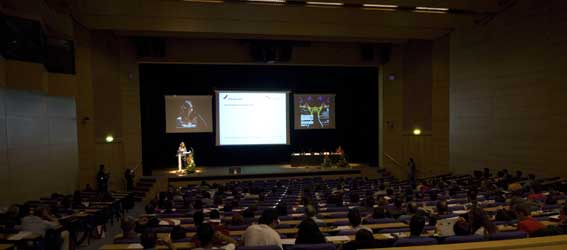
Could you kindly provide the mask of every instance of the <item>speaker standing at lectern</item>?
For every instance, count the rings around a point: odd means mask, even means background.
[[[181,172],[186,166],[186,158],[188,153],[185,145],[184,142],[181,142],[178,149],[177,153],[178,161],[178,171]]]

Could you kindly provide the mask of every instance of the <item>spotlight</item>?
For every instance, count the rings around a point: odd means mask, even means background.
[[[422,132],[419,128],[415,128],[413,131],[413,134],[416,135],[421,135],[421,131]]]
[[[111,135],[107,135],[105,139],[106,142],[108,143],[112,143],[114,141],[114,137]]]

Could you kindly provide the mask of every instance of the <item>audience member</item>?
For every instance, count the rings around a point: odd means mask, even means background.
[[[535,232],[539,230],[545,229],[546,227],[544,224],[534,219],[530,216],[531,212],[530,213],[531,210],[528,204],[518,204],[520,205],[516,205],[514,209],[518,219],[519,220],[517,228],[518,230],[523,231],[529,234],[533,234]]]
[[[307,205],[305,208],[305,214],[308,219],[312,219],[314,221],[318,224],[321,223],[325,223],[322,220],[317,218],[317,212],[316,208],[312,205]]]
[[[347,216],[348,218],[348,220],[351,226],[355,232],[362,229],[365,230],[367,230],[372,233],[372,230],[367,227],[364,226],[360,223],[362,223],[362,219],[360,213],[360,212],[357,208],[354,208],[350,209]]]
[[[426,219],[425,218],[424,214],[420,213],[418,213],[411,217],[409,227],[410,225],[410,236],[411,238],[416,237],[420,237],[423,233],[425,226]]]
[[[274,209],[265,209],[257,224],[253,224],[247,228],[243,236],[243,241],[245,246],[263,246],[276,245],[282,248],[282,242],[279,234],[273,229],[279,224],[277,211]]]
[[[201,244],[201,246],[196,250],[206,250],[217,249],[232,250],[236,249],[236,242],[232,238],[228,237],[222,237],[222,234],[215,233],[214,227],[208,224],[202,224],[197,230],[196,236]],[[219,247],[213,245],[212,243],[216,241],[225,241],[229,243]]]
[[[313,244],[326,243],[325,236],[321,232],[317,224],[313,219],[308,218],[299,223],[295,244]]]
[[[141,246],[142,244],[144,250],[155,250],[157,245],[162,245],[166,246],[169,250],[176,250],[176,247],[170,242],[172,241],[166,240],[158,239],[157,234],[154,232],[150,231],[146,231],[141,234],[140,238]]]
[[[115,239],[115,241],[124,240],[129,240],[138,239],[138,235],[135,230],[136,226],[136,220],[130,216],[126,216],[121,220],[122,237]]]

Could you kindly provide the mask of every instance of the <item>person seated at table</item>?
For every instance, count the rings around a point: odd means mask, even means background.
[[[409,225],[410,229],[410,236],[408,237],[412,238],[421,237],[421,236],[424,232],[425,225],[426,221],[426,218],[424,213],[420,212],[421,213],[417,213],[411,217]]]
[[[213,226],[207,223],[200,226],[197,230],[196,237],[202,245],[194,250],[210,250],[214,249],[235,250],[236,248],[236,241],[233,239],[215,231]],[[218,247],[215,243],[219,241],[227,243]]]
[[[215,232],[218,232],[228,236],[230,235],[228,230],[226,229],[222,223],[219,210],[213,209],[209,214],[209,224],[214,227]]]
[[[193,223],[195,227],[196,229],[204,223],[205,216],[203,212],[201,211],[195,211],[193,214]]]
[[[255,219],[255,214],[257,210],[257,206],[256,205],[252,205],[250,206],[244,210],[242,214],[246,222],[250,222]]]
[[[531,186],[528,191],[529,193],[527,197],[528,200],[531,200],[542,201],[546,199],[546,197],[543,193],[541,188],[538,186]]]
[[[250,225],[246,230],[243,236],[243,241],[245,246],[267,246],[276,245],[283,249],[282,246],[282,241],[279,233],[274,230],[279,223],[277,211],[274,209],[265,209],[262,214],[257,224]]]
[[[517,227],[518,230],[523,231],[531,235],[537,231],[542,230],[546,228],[546,225],[534,219],[530,216],[531,212],[530,213],[531,210],[529,205],[525,203],[521,204],[519,204],[514,207],[514,210],[516,214],[519,221]]]
[[[366,197],[364,201],[364,206],[368,209],[372,210],[372,208],[376,205],[376,201],[374,197],[373,198],[373,194],[371,191],[366,193]]]
[[[560,211],[559,220],[558,225],[561,226],[567,227],[567,205],[564,204],[561,208]]]
[[[146,231],[141,234],[140,238],[140,242],[143,247],[144,250],[153,250],[157,249],[157,245],[163,245],[167,247],[167,249],[172,250],[176,250],[177,248],[172,244],[170,240],[162,239],[158,239],[157,235],[155,232],[151,231]]]
[[[122,220],[121,222],[122,236],[114,239],[114,243],[130,242],[134,242],[132,240],[140,239],[139,238],[139,237],[135,230],[136,226],[136,220],[129,216],[125,216]]]
[[[307,205],[305,208],[305,212],[306,218],[311,219],[317,223],[317,224],[322,223],[324,223],[324,221],[318,218],[317,217],[317,212],[316,208],[312,205]]]
[[[246,223],[244,219],[240,213],[234,212],[231,219],[230,224],[230,225],[235,226],[245,225]]]
[[[298,227],[298,232],[297,232],[295,244],[318,244],[327,242],[324,235],[321,232],[317,224],[313,219],[307,218],[300,223]]]
[[[61,227],[61,226],[58,220],[55,216],[51,215],[48,208],[38,208],[32,211],[30,210],[28,215],[22,218],[21,225],[21,230],[39,234],[45,238],[48,231],[51,230],[55,230]],[[63,242],[60,247],[62,249],[68,249],[69,245],[69,231],[62,231],[59,235]]]
[[[446,215],[450,214],[448,204],[449,203],[445,200],[439,200],[436,204],[436,214],[439,215]]]
[[[374,238],[373,234],[366,230],[357,231],[355,236],[355,240],[346,243],[341,245],[337,250],[350,250],[365,249],[378,248],[387,247],[391,247],[393,242],[386,240],[381,240],[379,241]]]
[[[360,197],[358,193],[354,192],[353,192],[349,194],[350,204],[352,206],[359,206],[360,201]],[[356,188],[353,188],[353,190],[356,190]]]
[[[388,218],[389,216],[388,211],[385,207],[379,206],[380,207],[375,207],[371,216],[374,219],[379,219]]]
[[[401,215],[398,219],[398,220],[403,222],[405,221],[409,221],[418,211],[418,207],[416,202],[411,201],[406,204],[405,214]]]
[[[362,220],[360,212],[357,208],[353,208],[351,209],[350,209],[347,215],[350,225],[355,232],[359,231],[360,230],[366,230],[372,233],[372,229],[369,228],[361,224]]]
[[[203,206],[208,207],[213,205],[213,200],[211,198],[211,194],[207,191],[202,191],[202,198],[201,200],[203,204]]]
[[[471,226],[469,222],[463,217],[459,217],[458,219],[453,226],[453,231],[456,236],[463,236],[470,235],[471,233]]]
[[[497,228],[492,222],[490,218],[483,208],[479,207],[473,207],[467,214],[467,219],[470,225],[470,230],[471,234],[481,235],[486,237],[490,237],[492,235],[497,232]]]
[[[402,198],[399,197],[394,199],[393,206],[388,207],[388,213],[391,217],[395,219],[399,219],[404,213],[403,208],[402,210],[403,202]]]
[[[176,242],[177,241],[181,241],[186,239],[186,232],[185,228],[179,225],[173,227],[170,233],[170,237],[172,241]]]
[[[164,210],[161,212],[164,214],[171,214],[175,213],[174,204],[175,203],[171,200],[168,200],[164,202]]]
[[[16,225],[18,225],[21,223],[20,212],[20,207],[16,205],[11,205],[6,211],[5,213],[1,214],[0,215],[0,225],[3,225],[4,229],[9,230],[15,229]]]

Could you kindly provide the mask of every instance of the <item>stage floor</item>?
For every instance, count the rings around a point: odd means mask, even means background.
[[[207,180],[219,180],[269,178],[293,177],[312,176],[337,175],[343,175],[360,174],[362,168],[367,168],[368,166],[362,164],[350,163],[351,167],[347,168],[313,166],[305,166],[293,167],[289,164],[277,165],[259,165],[237,166],[223,166],[201,167],[197,167],[195,173],[184,175],[178,175],[175,169],[153,169],[153,176],[158,177],[167,177],[170,182],[196,181]],[[238,167],[242,170],[239,174],[233,174],[229,173],[229,168]]]

